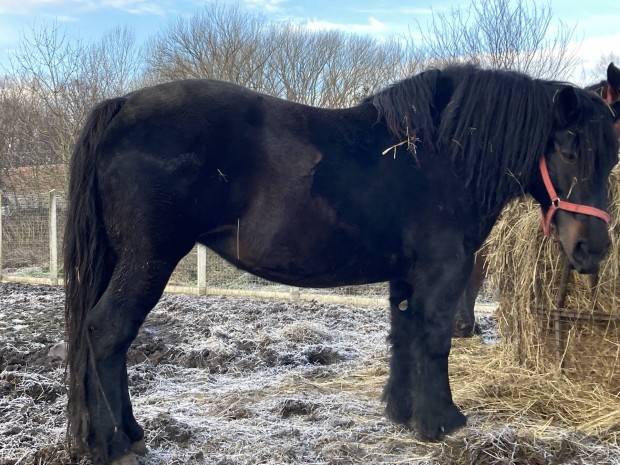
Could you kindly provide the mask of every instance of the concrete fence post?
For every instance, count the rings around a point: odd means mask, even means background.
[[[206,269],[207,263],[207,247],[202,244],[198,244],[197,249],[197,279],[198,295],[206,295],[207,287]]]
[[[49,257],[50,261],[49,266],[49,277],[52,285],[58,285],[58,247],[57,224],[57,199],[55,190],[51,190],[49,194]]]

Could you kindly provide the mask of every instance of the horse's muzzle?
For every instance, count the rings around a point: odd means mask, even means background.
[[[601,219],[584,215],[565,212],[557,212],[556,223],[560,242],[573,267],[580,273],[585,274],[597,273],[603,260],[608,252],[611,242],[606,223]]]

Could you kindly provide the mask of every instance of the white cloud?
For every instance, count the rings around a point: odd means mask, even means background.
[[[431,9],[433,8],[410,7],[400,6],[396,6],[393,8],[359,8],[351,10],[357,13],[372,15],[386,15],[384,14],[404,16],[402,15],[411,16],[430,15],[434,11],[438,11],[442,8]]]
[[[36,13],[40,8],[62,6],[73,6],[86,3],[85,1],[81,0],[21,0],[17,1],[13,0],[0,0],[0,15],[5,14],[29,14]]]
[[[164,16],[167,10],[163,7],[150,0],[101,0],[101,6],[117,9],[132,14],[152,14],[160,16]]]
[[[59,22],[63,23],[67,23],[78,22],[79,20],[77,17],[68,15],[56,15],[52,17]]]
[[[267,13],[279,13],[283,4],[284,4],[286,0],[243,0],[243,4],[249,7],[257,9]]]
[[[17,2],[14,0],[0,0],[0,7],[4,10],[8,10],[16,8],[25,7],[34,7],[48,5],[61,5],[73,3],[83,3],[83,0],[21,0]]]
[[[386,32],[388,29],[387,25],[378,20],[373,17],[368,17],[368,24],[338,23],[322,20],[311,20],[305,23],[303,26],[310,30],[338,30],[349,33],[376,34]]]
[[[72,14],[76,9],[80,9],[84,11],[91,11],[103,8],[112,8],[132,14],[145,14],[164,15],[168,8],[161,3],[168,3],[172,6],[175,2],[172,0],[165,2],[149,0],[18,0],[0,0],[0,15],[5,14],[38,14],[61,8],[65,11],[71,9]]]

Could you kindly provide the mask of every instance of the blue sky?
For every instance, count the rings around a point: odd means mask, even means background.
[[[106,30],[118,25],[127,25],[134,30],[138,39],[142,40],[164,28],[169,21],[180,15],[191,15],[200,11],[211,0],[0,0],[0,64],[7,64],[7,58],[18,42],[20,35],[44,21],[56,20],[64,25],[68,33],[86,39],[99,37]],[[468,0],[238,0],[245,8],[263,13],[274,20],[289,20],[306,23],[308,27],[320,29],[335,28],[351,32],[372,34],[381,37],[405,32],[418,21],[423,24],[430,18],[431,6],[435,10],[447,9],[451,6],[471,4]],[[620,8],[617,0],[552,0],[552,6],[555,18],[569,25],[577,25],[574,47],[578,47],[578,54],[583,61],[585,70],[577,70],[571,80],[585,85],[584,76],[595,65],[602,53],[620,55]]]

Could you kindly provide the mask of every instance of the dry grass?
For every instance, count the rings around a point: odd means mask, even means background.
[[[472,341],[463,341],[455,349],[451,361],[453,368],[453,388],[455,400],[468,412],[478,412],[484,415],[487,421],[508,424],[515,426],[535,426],[536,432],[543,435],[548,428],[568,430],[598,437],[615,444],[618,438],[616,429],[620,426],[620,397],[613,394],[596,382],[576,382],[559,373],[542,373],[526,368],[507,357],[504,346],[481,346]]]

